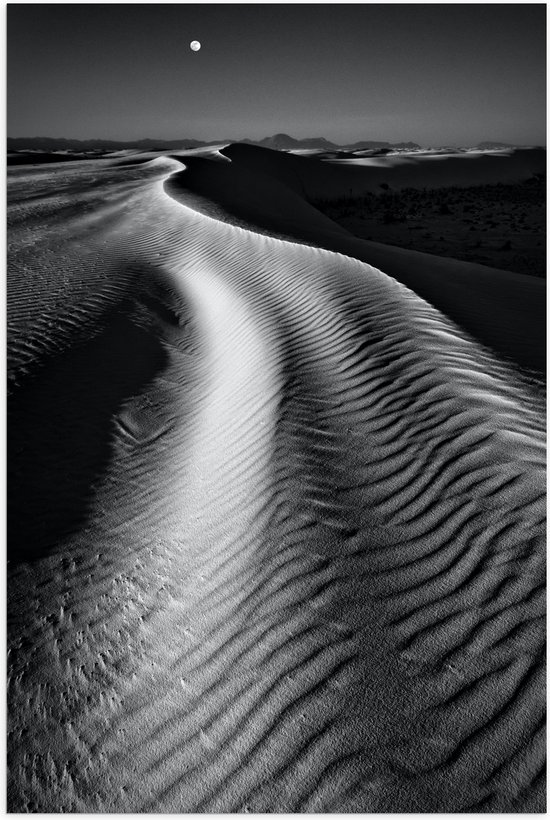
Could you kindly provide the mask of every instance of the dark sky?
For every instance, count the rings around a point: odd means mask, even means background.
[[[73,138],[259,138],[282,131],[297,137],[322,136],[340,143],[363,139],[412,140],[424,145],[469,144],[488,139],[527,144],[546,142],[546,4],[222,4],[8,4],[8,136],[63,136]],[[197,54],[188,49],[191,39],[200,39],[203,48]]]

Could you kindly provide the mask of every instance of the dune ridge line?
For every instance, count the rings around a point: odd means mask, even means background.
[[[225,222],[200,212],[185,186],[173,197],[176,160],[160,158],[138,166],[91,165],[40,170],[15,173],[10,187],[13,246],[8,294],[10,467],[8,509],[29,519],[10,555],[8,596],[9,754],[8,801],[10,811],[145,812],[540,812],[544,805],[544,401],[540,381],[500,355],[396,277],[349,254],[263,235],[226,221],[270,218],[269,203],[291,223],[296,203],[298,239],[336,236],[302,199],[261,175],[257,190],[246,173],[235,202],[216,196],[217,175],[235,163],[197,163],[189,190],[222,209]],[[76,462],[66,441],[81,442],[78,463],[89,465],[78,490],[79,517],[71,520],[65,485],[48,486],[54,461],[60,476]],[[37,511],[53,509],[47,528],[37,526]],[[61,411],[68,396],[75,414]],[[101,459],[90,456],[101,441]],[[272,219],[274,234],[286,226]]]

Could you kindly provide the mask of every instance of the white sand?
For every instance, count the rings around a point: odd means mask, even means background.
[[[354,240],[302,200],[302,180],[280,154],[259,168],[257,154],[226,151],[232,162],[180,163],[170,158],[129,166],[102,163],[10,171],[9,406],[9,810],[17,812],[536,812],[544,809],[544,407],[539,380],[451,319],[452,303],[461,302],[453,280],[469,274],[449,260],[439,262],[447,303],[439,310],[414,289],[431,278],[423,257]],[[517,283],[513,278],[499,289],[494,271],[484,292],[496,315]],[[294,236],[310,246],[227,224],[187,206]],[[524,321],[530,303],[506,302],[509,329]],[[385,260],[401,273],[387,274]]]

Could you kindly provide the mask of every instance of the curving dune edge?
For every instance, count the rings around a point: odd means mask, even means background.
[[[8,811],[15,812],[341,813],[346,812],[541,812],[545,811],[544,658],[545,412],[539,348],[541,283],[472,270],[475,266],[393,252],[352,238],[308,205],[307,178],[296,184],[295,158],[280,154],[261,165],[261,150],[232,146],[218,160],[162,157],[140,164],[94,163],[12,170],[9,178],[8,363]],[[463,294],[469,282],[490,316]]]

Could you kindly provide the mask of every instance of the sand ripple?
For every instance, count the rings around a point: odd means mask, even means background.
[[[164,182],[182,166],[170,158],[134,166],[89,165],[90,181],[76,170],[28,171],[13,179],[9,304],[9,715],[9,809],[14,812],[530,812],[544,809],[544,405],[539,384],[496,355],[408,287],[366,263],[333,251],[287,242],[211,218],[170,197]]]

